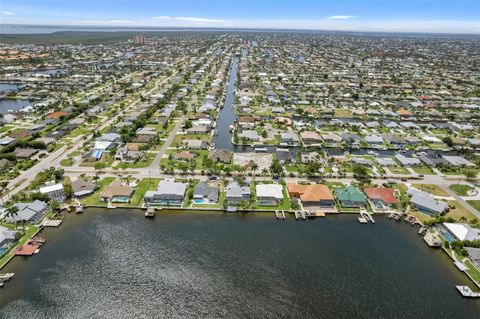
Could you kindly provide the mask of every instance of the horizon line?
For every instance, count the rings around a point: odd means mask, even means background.
[[[463,35],[476,36],[480,37],[480,33],[446,32],[411,31],[390,31],[354,30],[346,30],[303,28],[288,28],[266,27],[226,27],[204,26],[159,26],[137,25],[90,25],[74,24],[70,25],[66,24],[49,24],[1,23],[0,21],[0,27],[5,26],[36,27],[47,27],[51,28],[60,27],[74,27],[90,29],[96,28],[105,29],[110,29],[114,28],[123,29],[133,29],[137,28],[152,29],[171,29],[176,30],[187,29],[191,29],[200,31],[208,29],[215,30],[234,30],[283,31],[308,31],[348,33],[374,33],[397,34],[409,34],[442,35]],[[0,28],[0,34],[9,35],[34,34],[43,34],[41,33],[3,33]]]

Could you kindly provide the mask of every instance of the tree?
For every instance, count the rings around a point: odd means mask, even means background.
[[[368,184],[370,181],[370,176],[366,167],[362,165],[356,164],[354,164],[353,167],[352,172],[353,170],[353,177],[357,180],[362,184]]]
[[[19,211],[18,207],[14,206],[13,206],[6,208],[6,212],[5,217],[9,217],[13,219],[18,215],[18,211]]]
[[[55,212],[59,210],[60,208],[60,202],[59,202],[56,200],[51,200],[49,203],[50,209]]]
[[[278,159],[274,158],[270,167],[270,172],[272,175],[273,176],[281,176],[283,173],[283,168]]]
[[[468,169],[469,170],[466,170],[462,173],[467,177],[465,178],[469,181],[476,179],[477,174],[474,170]]]
[[[4,205],[3,194],[5,190],[5,189],[8,185],[9,184],[8,181],[1,181],[0,184],[0,195],[2,198],[2,205]]]
[[[259,167],[257,163],[252,160],[251,162],[250,160],[250,167],[253,172],[255,178],[255,173],[258,169]]]

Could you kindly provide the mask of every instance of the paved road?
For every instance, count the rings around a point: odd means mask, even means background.
[[[182,116],[178,121],[170,134],[153,161],[152,162],[149,168],[150,169],[155,171],[155,170],[159,169],[160,162],[163,157],[168,149],[178,131],[182,126],[184,122],[186,116]]]

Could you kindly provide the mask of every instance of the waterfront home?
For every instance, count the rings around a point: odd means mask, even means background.
[[[291,197],[299,198],[304,208],[313,210],[318,209],[327,210],[331,210],[335,208],[335,201],[333,195],[330,190],[326,185],[319,184],[303,185],[291,183],[287,185],[288,192]]]
[[[178,152],[173,155],[173,159],[181,161],[193,161],[196,157],[197,155],[188,151],[181,151],[179,152]]]
[[[300,133],[300,135],[304,144],[308,144],[321,143],[322,140],[319,134],[315,131],[304,131]]]
[[[212,185],[205,182],[200,182],[195,186],[193,196],[193,202],[196,204],[214,204],[218,202],[219,196],[219,190],[218,186]]]
[[[259,206],[276,206],[283,201],[283,186],[279,184],[256,184],[256,195]]]
[[[365,137],[365,142],[366,142],[371,145],[378,145],[383,144],[383,138],[382,136],[373,134],[374,135],[369,135]]]
[[[12,244],[16,239],[16,232],[8,229],[8,228],[1,226],[0,227],[0,249],[2,248],[6,248]],[[0,251],[0,256],[2,253],[2,251]]]
[[[208,126],[204,125],[195,125],[185,131],[187,132],[185,133],[194,135],[199,134],[207,134],[210,130]]]
[[[336,144],[342,142],[342,138],[338,135],[333,133],[327,133],[329,134],[324,134],[321,136],[323,140],[327,143]]]
[[[443,230],[442,234],[445,239],[450,242],[456,241],[460,241],[469,240],[469,241],[480,240],[480,229],[471,227],[470,225],[463,223],[442,223],[441,225]]]
[[[411,157],[407,157],[402,154],[396,154],[395,157],[403,166],[412,167],[412,166],[421,164],[421,163],[420,159]]]
[[[73,192],[74,197],[79,198],[85,197],[90,195],[94,192],[96,187],[94,183],[88,182],[80,179],[75,181],[71,184]]]
[[[214,149],[216,150],[212,150],[209,154],[209,158],[215,162],[230,163],[232,158],[232,152],[227,150],[221,149]]]
[[[347,208],[357,208],[364,207],[366,203],[366,198],[364,194],[354,186],[351,185],[347,187],[342,189],[335,189],[335,195],[341,206]]]
[[[375,160],[379,165],[383,167],[396,166],[397,164],[393,158],[387,157],[376,157]]]
[[[248,185],[244,186],[240,186],[236,181],[231,181],[225,188],[226,196],[226,200],[228,204],[238,204],[240,201],[245,200],[250,200],[251,192],[250,188]]]
[[[128,203],[134,191],[132,187],[123,185],[121,181],[115,179],[111,184],[104,188],[100,196],[100,200],[107,202]]]
[[[369,159],[367,158],[357,157],[353,157],[352,159],[351,157],[351,162],[355,163],[356,164],[365,166],[370,167],[374,167],[374,163]]]
[[[443,160],[445,160],[449,165],[457,167],[475,167],[475,164],[473,163],[461,156],[452,156],[442,155]]]
[[[305,164],[312,163],[317,163],[321,161],[321,157],[319,153],[312,151],[310,152],[301,154],[301,162]]]
[[[410,188],[407,193],[412,196],[410,200],[411,204],[415,207],[420,211],[428,215],[438,215],[444,213],[448,207],[447,203],[443,201],[439,201],[434,198],[431,194],[421,191]]]
[[[39,188],[40,193],[47,195],[49,199],[57,200],[58,201],[62,202],[65,198],[64,188],[62,183],[56,183],[58,184],[51,183],[49,183],[44,186]]]
[[[183,202],[188,185],[187,183],[176,182],[172,180],[163,180],[159,183],[156,191],[147,191],[144,196],[144,200],[146,205],[151,205],[174,206],[181,206]]]
[[[387,207],[391,207],[397,205],[399,201],[393,188],[384,188],[375,187],[371,188],[364,188],[364,192],[373,205],[371,205],[374,210],[380,209],[384,209]]]
[[[467,250],[468,257],[473,265],[479,269],[480,269],[480,248],[465,247],[466,252]]]
[[[36,200],[30,203],[18,203],[13,205],[18,208],[17,214],[13,216],[6,217],[5,220],[10,223],[14,223],[22,221],[25,222],[35,223],[39,221],[44,217],[48,210],[48,204],[40,200]]]
[[[281,142],[287,145],[297,145],[300,141],[298,134],[292,131],[288,131],[286,132],[281,132],[280,134]]]
[[[207,149],[208,147],[208,142],[204,140],[184,139],[182,142],[185,148],[190,149]]]

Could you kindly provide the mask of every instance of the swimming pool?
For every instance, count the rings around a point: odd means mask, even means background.
[[[194,204],[205,204],[208,202],[204,199],[193,199]]]
[[[446,240],[450,243],[454,242],[455,241],[457,240],[450,234],[451,233],[445,232],[442,234],[445,239]]]
[[[3,254],[7,252],[8,250],[8,248],[4,247],[0,247],[0,257],[4,255]]]

